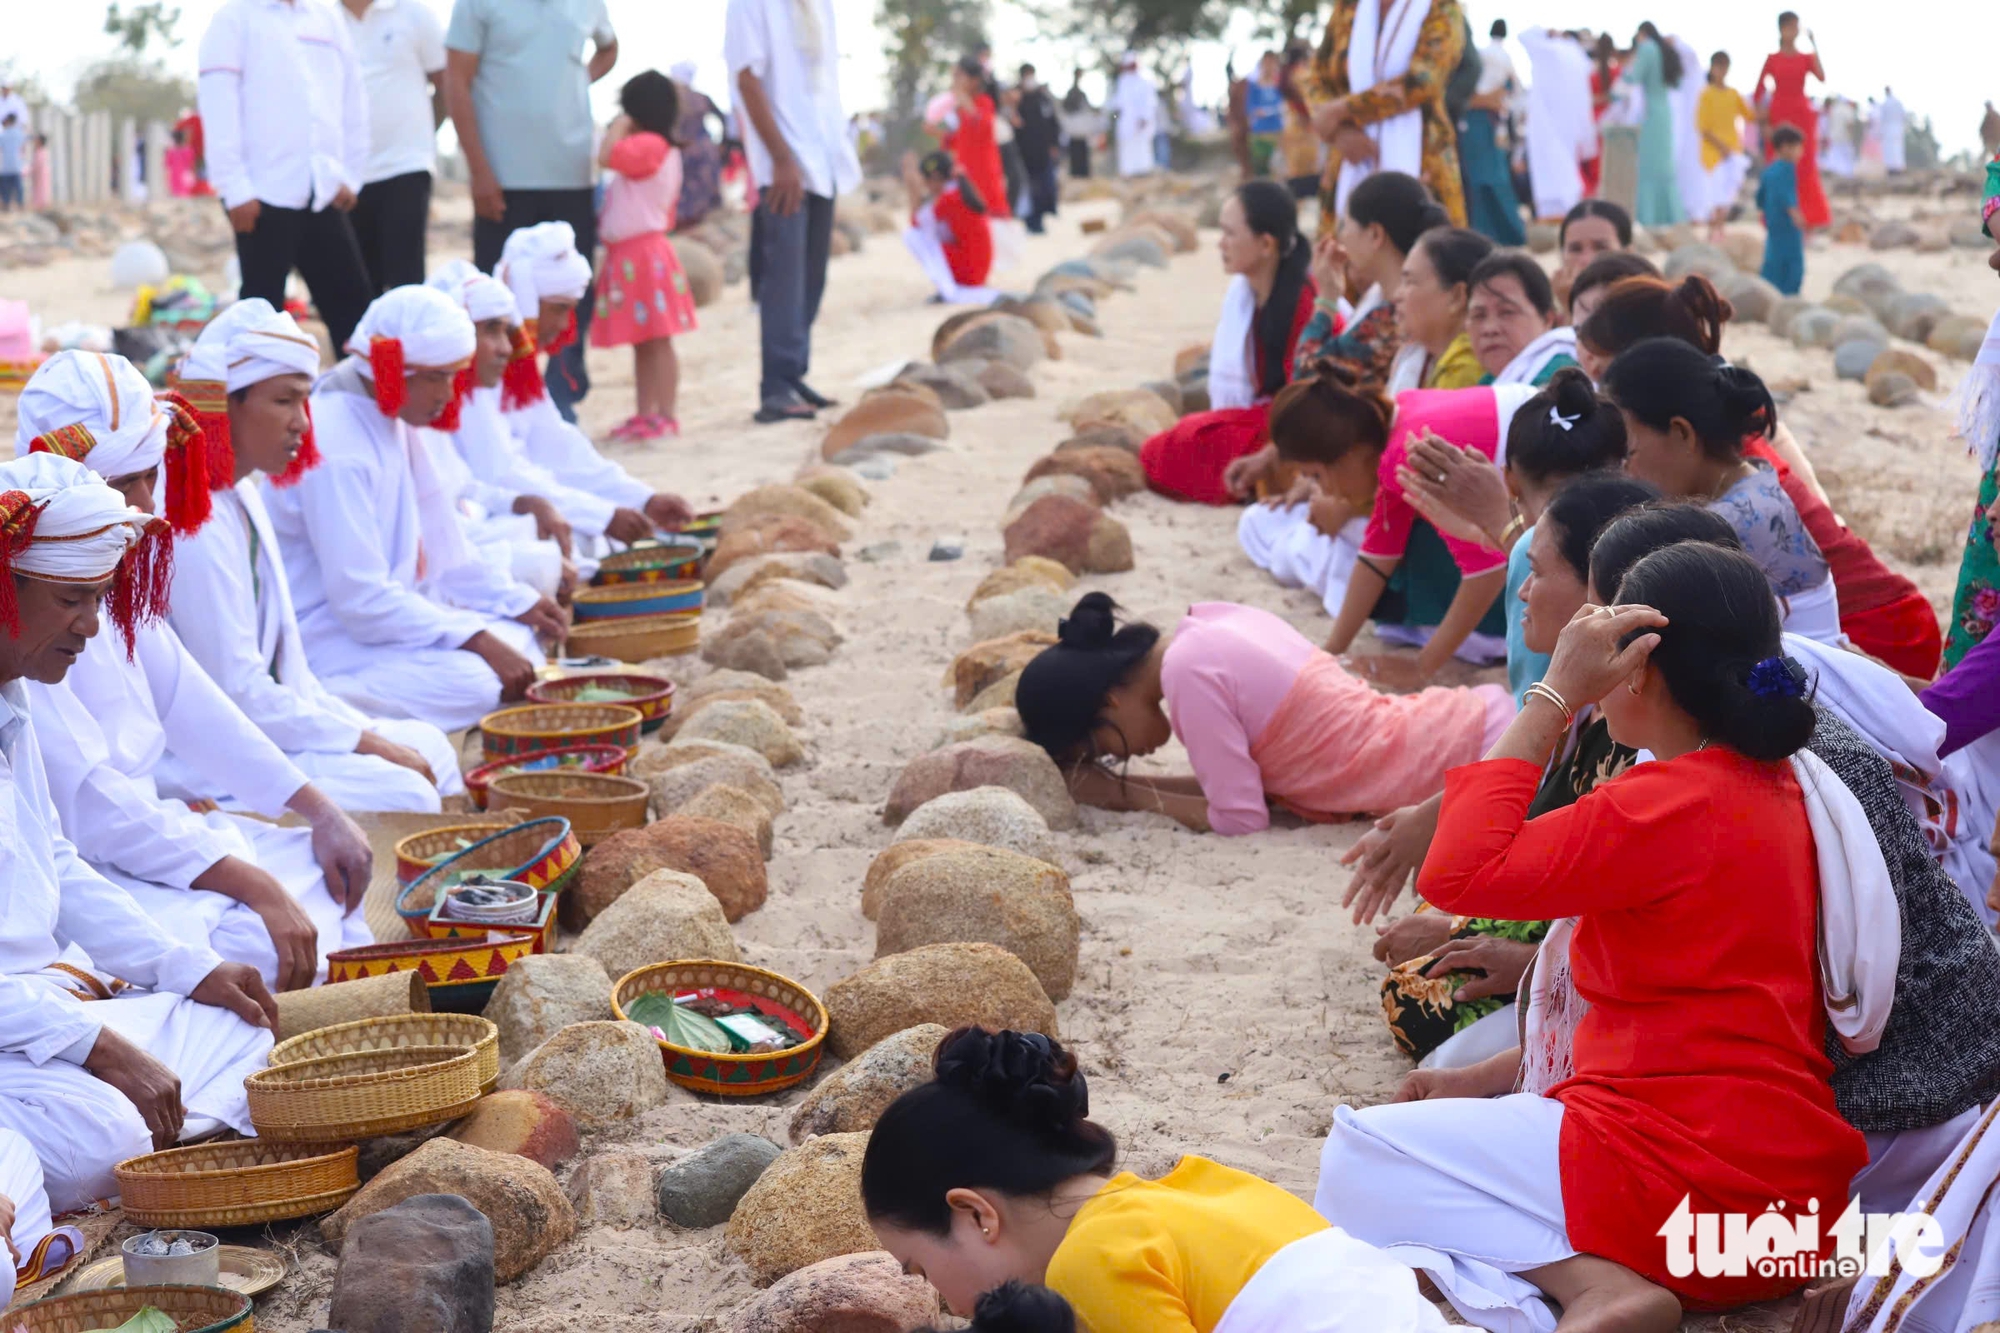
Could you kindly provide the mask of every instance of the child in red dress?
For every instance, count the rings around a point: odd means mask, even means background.
[[[601,348],[631,346],[634,353],[636,393],[635,415],[611,432],[614,439],[637,441],[677,435],[678,360],[672,338],[696,329],[695,300],[667,233],[672,230],[682,177],[682,156],[669,137],[678,119],[678,94],[672,79],[650,70],[631,78],[620,91],[622,113],[606,131],[598,162],[609,172],[598,228],[607,250],[597,283],[597,311],[591,327],[591,345]]]

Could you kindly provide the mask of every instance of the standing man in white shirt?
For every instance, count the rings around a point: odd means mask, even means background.
[[[243,298],[262,298],[282,310],[289,273],[298,268],[336,346],[344,344],[374,295],[350,219],[369,157],[369,106],[344,22],[326,0],[224,0],[201,40],[199,94],[208,176],[235,230]]]
[[[831,0],[729,0],[724,52],[746,125],[745,141],[752,175],[761,195],[753,220],[750,274],[761,322],[762,376],[757,422],[812,420],[816,410],[833,404],[807,384],[812,330],[824,289],[836,197],[860,185],[860,166],[847,136],[838,85],[838,52]]]
[[[371,297],[391,288],[426,281],[425,245],[436,152],[436,132],[445,115],[443,76],[446,61],[443,29],[425,0],[341,0],[346,23],[363,80],[370,116],[369,154],[352,219],[371,284]]]

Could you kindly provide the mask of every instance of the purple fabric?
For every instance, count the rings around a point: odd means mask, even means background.
[[[1938,752],[1941,759],[2000,727],[2000,636],[1990,636],[1973,647],[1958,664],[1920,694],[1924,706],[1947,724],[1945,739]]]

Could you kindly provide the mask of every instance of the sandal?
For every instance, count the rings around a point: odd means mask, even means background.
[[[653,438],[655,434],[651,429],[651,418],[635,415],[611,430],[608,434],[608,438],[615,441],[629,443],[640,442]]]
[[[668,416],[654,415],[648,419],[654,427],[654,438],[678,439],[682,433],[677,418]]]
[[[816,417],[815,409],[803,401],[770,403],[760,407],[754,415],[754,420],[759,424],[769,424],[799,421],[813,421]]]

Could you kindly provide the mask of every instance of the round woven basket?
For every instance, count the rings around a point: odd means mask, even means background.
[[[488,785],[492,778],[508,772],[576,768],[586,772],[623,774],[632,756],[624,747],[617,745],[586,745],[565,747],[529,756],[510,758],[482,764],[465,774],[464,783],[475,807],[484,811],[487,805]],[[642,724],[642,730],[660,725],[655,722]]]
[[[262,1138],[295,1143],[348,1143],[454,1120],[469,1112],[481,1095],[477,1054],[470,1047],[454,1046],[362,1051],[304,1060],[258,1071],[245,1080],[252,1123]]]
[[[250,1226],[320,1214],[338,1207],[359,1188],[356,1147],[331,1150],[288,1146],[251,1139],[204,1144],[134,1157],[115,1166],[127,1221],[149,1227],[197,1229]]]
[[[490,1091],[499,1076],[498,1029],[490,1020],[474,1015],[424,1013],[382,1018],[372,1018],[335,1025],[285,1040],[273,1047],[267,1060],[271,1067],[362,1051],[396,1050],[414,1047],[466,1047],[476,1052],[478,1076],[483,1090]]]
[[[529,687],[526,697],[535,702],[553,703],[574,701],[576,695],[592,688],[615,690],[626,695],[620,704],[638,709],[643,716],[642,731],[655,732],[671,713],[675,691],[674,683],[667,677],[635,673],[589,672],[536,682]]]
[[[587,848],[615,832],[645,826],[650,789],[646,783],[634,778],[574,771],[512,773],[495,779],[490,785],[492,799],[535,816],[559,816],[569,821],[580,844]]]
[[[350,1021],[403,1014],[431,1012],[430,994],[420,974],[411,972],[390,974],[277,994],[276,998],[279,1020],[277,1035],[280,1040]]]
[[[117,1328],[149,1305],[176,1319],[183,1333],[250,1333],[254,1328],[254,1302],[248,1296],[219,1287],[183,1286],[143,1286],[111,1288],[50,1298],[6,1313],[5,1333],[80,1333]]]
[[[496,878],[523,881],[538,889],[561,892],[581,864],[581,846],[567,820],[557,817],[530,818],[482,840],[438,864],[399,891],[395,909],[416,936],[424,936],[423,924],[435,903],[438,890],[477,870]]]
[[[687,613],[644,616],[574,625],[569,631],[566,652],[579,657],[598,655],[630,663],[639,663],[660,657],[680,655],[695,651],[700,645],[699,615]]]
[[[542,753],[549,750],[591,744],[615,744],[634,752],[640,743],[643,715],[635,708],[619,705],[565,703],[518,706],[486,715],[480,723],[484,758],[487,762]]]
[[[709,987],[732,989],[773,1002],[799,1015],[813,1030],[813,1035],[797,1047],[769,1054],[719,1054],[687,1048],[658,1038],[669,1078],[691,1089],[726,1096],[754,1096],[790,1088],[810,1078],[820,1062],[830,1017],[821,1001],[802,985],[784,975],[737,963],[714,960],[693,960],[652,964],[623,975],[613,986],[613,1007],[616,1018],[626,1021],[625,1003],[647,992],[675,993]]]
[[[573,607],[577,620],[585,622],[669,613],[700,612],[705,601],[705,585],[699,580],[682,579],[647,583],[625,583],[580,589],[574,594]]]
[[[701,538],[677,535],[655,543],[644,543],[607,556],[601,561],[592,581],[599,586],[632,583],[652,583],[697,577],[707,548]]]
[[[411,883],[437,864],[467,847],[509,827],[505,822],[487,821],[446,826],[407,836],[395,844],[397,883],[405,885]]]

